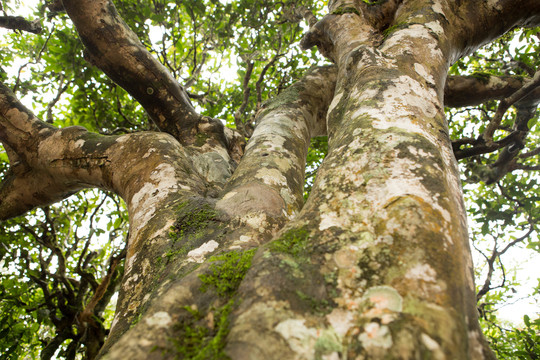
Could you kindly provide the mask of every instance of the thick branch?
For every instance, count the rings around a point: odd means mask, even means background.
[[[161,130],[169,133],[179,140],[189,143],[194,142],[194,135],[191,130],[196,129],[200,116],[193,107],[183,87],[177,82],[166,68],[154,58],[120,17],[111,1],[105,0],[97,1],[63,0],[64,7],[75,25],[83,43],[86,47],[86,54],[91,63],[103,70],[110,78],[129,92],[145,109]]]
[[[304,78],[279,95],[260,110],[256,118],[257,126],[246,148],[246,153],[227,186],[227,193],[218,204],[219,208],[233,215],[249,212],[262,212],[269,216],[283,218],[284,214],[290,216],[300,209],[303,203],[303,189],[306,155],[311,137],[325,133],[326,129],[325,118],[335,88],[336,67],[316,68],[308,74]]]
[[[41,24],[39,19],[31,21],[27,20],[20,16],[0,16],[0,26],[8,29],[25,31],[37,34],[41,33],[42,29]]]
[[[518,90],[524,85],[525,78],[516,76],[498,76],[486,74],[477,74],[468,76],[452,76],[447,79],[445,87],[444,98],[444,104],[448,107],[462,107],[478,105],[493,99],[499,100],[509,96]],[[540,89],[535,89],[527,97],[527,99],[540,99]]]
[[[460,8],[457,14],[449,21],[456,20],[454,27],[457,31],[455,40],[460,49],[456,54],[455,59],[468,54],[485,44],[500,36],[509,30],[515,27],[531,27],[540,25],[540,3],[536,0],[502,0],[485,2],[481,2],[474,0],[465,0],[460,3]]]
[[[195,174],[200,169],[195,169],[190,158],[194,154],[187,154],[179,143],[167,134],[161,133],[139,133],[120,136],[102,136],[90,133],[81,127],[72,127],[57,129],[38,119],[16,99],[6,86],[0,85],[0,140],[9,149],[11,164],[10,171],[0,185],[0,219],[6,219],[23,213],[37,206],[43,206],[58,201],[83,188],[96,187],[113,191],[123,197],[129,207],[134,197],[146,183],[155,183],[158,188],[161,182],[165,182],[158,198],[169,192],[178,192],[177,188],[180,184],[194,192],[202,192],[207,183],[205,179],[199,178]],[[185,171],[189,171],[193,175],[186,180]],[[155,173],[166,172],[157,179]],[[133,216],[134,208],[130,208],[130,216]],[[142,201],[138,195],[136,202]]]

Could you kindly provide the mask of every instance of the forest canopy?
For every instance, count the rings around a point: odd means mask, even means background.
[[[278,268],[293,274],[311,272],[317,259],[338,259],[343,249],[327,240],[313,247],[328,255],[310,254],[305,241],[316,236],[308,224],[294,225],[297,218],[325,199],[330,205],[336,194],[321,195],[325,179],[332,179],[333,164],[319,170],[326,156],[342,149],[336,142],[348,133],[331,124],[350,110],[339,110],[346,97],[365,98],[343,80],[350,67],[344,60],[348,42],[337,36],[325,38],[349,24],[332,25],[337,17],[358,17],[376,8],[367,20],[375,34],[366,41],[377,50],[364,57],[391,63],[383,54],[403,33],[411,37],[422,20],[395,20],[410,10],[398,0],[352,2],[296,0],[273,2],[258,0],[115,0],[101,22],[111,21],[117,31],[104,35],[77,8],[77,1],[27,2],[1,0],[0,35],[0,247],[0,359],[37,358],[95,359],[109,335],[117,304],[122,304],[127,258],[133,258],[135,239],[146,230],[135,226],[135,214],[153,214],[153,210],[137,211],[134,190],[121,191],[108,177],[108,152],[95,157],[69,156],[70,170],[58,170],[60,175],[42,169],[61,169],[54,159],[42,165],[27,152],[46,157],[83,139],[99,151],[123,136],[139,136],[137,161],[117,172],[130,172],[154,152],[141,138],[152,133],[156,144],[179,143],[184,150],[164,149],[164,156],[192,159],[177,166],[188,179],[177,186],[179,199],[173,200],[175,217],[152,227],[167,229],[160,234],[173,244],[145,254],[160,271],[145,279],[140,309],[153,309],[143,294],[156,299],[176,272],[192,276],[201,292],[218,298],[182,306],[172,342],[179,356],[156,342],[154,354],[179,358],[216,358],[240,356],[238,351],[219,343],[234,336],[242,304],[234,300],[239,288],[255,286],[248,270],[269,253],[288,258]],[[476,306],[482,329],[491,348],[500,359],[534,359],[540,357],[539,276],[520,269],[520,263],[540,259],[539,223],[540,80],[540,6],[529,5],[536,16],[523,21],[512,13],[493,32],[462,41],[460,52],[448,57],[447,74],[432,77],[433,66],[411,61],[410,68],[433,83],[425,86],[444,98],[444,133],[459,167],[469,225],[469,237],[475,264]],[[299,284],[290,303],[309,303],[314,316],[336,314],[332,306],[342,305],[330,290],[310,290]],[[222,201],[233,199],[237,185],[256,200],[267,218],[265,231],[243,232],[259,217],[235,221],[237,213],[253,211],[246,200],[235,205],[224,219]],[[279,200],[248,183],[249,167],[263,167],[265,159],[249,157],[264,139],[263,156],[277,162],[265,175],[278,190]],[[12,135],[31,131],[22,125],[12,125],[9,119],[12,109],[19,109],[41,129],[36,134],[64,130],[53,146],[42,151],[39,135]],[[314,118],[306,124],[276,130],[270,118],[293,103],[303,106],[293,117]],[[361,350],[334,345],[313,345],[314,358],[357,351],[377,359],[375,350],[365,338]],[[298,166],[265,138],[262,128],[275,138],[285,132],[307,132],[304,140],[286,138],[281,145],[299,159]],[[537,306],[512,323],[501,318],[497,310],[519,301]],[[321,216],[319,231],[350,225],[360,235],[354,220],[348,221]],[[128,319],[114,339],[140,325],[145,313],[126,312]],[[383,261],[374,252],[371,259],[354,258],[365,277],[377,273],[370,264]],[[344,293],[339,276],[326,275],[315,279]],[[363,167],[365,184],[384,176],[376,169]],[[26,198],[16,185],[19,178],[29,175],[23,188],[35,194]],[[393,81],[417,89],[397,75],[381,81],[386,86]],[[367,279],[370,289],[387,289],[387,284]],[[421,158],[427,153],[405,146],[406,152]],[[425,107],[424,113],[442,114],[442,109]],[[342,239],[342,231],[319,238]],[[429,23],[440,38],[444,29]],[[200,340],[196,347],[180,339]],[[289,181],[292,167],[299,175]],[[298,260],[309,252],[311,261]],[[282,335],[290,330],[275,326]],[[50,176],[52,185],[41,188]],[[509,7],[501,0],[501,13]],[[375,97],[368,101],[394,101]],[[95,181],[96,171],[106,175]],[[223,242],[229,250],[216,249]],[[431,190],[431,180],[422,183]],[[279,203],[278,211],[269,208]]]

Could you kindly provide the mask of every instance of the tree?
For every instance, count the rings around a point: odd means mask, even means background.
[[[456,159],[463,159],[467,179],[489,185],[524,171],[537,171],[538,139],[532,131],[537,114],[539,73],[525,61],[507,74],[457,76],[452,64],[514,28],[540,26],[540,3],[536,0],[437,0],[329,1],[327,14],[321,17],[311,2],[207,1],[153,2],[61,0],[40,9],[64,24],[68,15],[85,50],[66,27],[36,41],[28,50],[37,61],[46,56],[48,65],[30,82],[19,76],[11,87],[0,85],[0,139],[7,154],[0,190],[0,219],[4,221],[4,231],[37,242],[39,253],[20,250],[14,255],[23,262],[39,261],[39,267],[26,266],[28,276],[41,289],[26,299],[27,312],[54,308],[45,315],[56,333],[44,347],[42,358],[51,357],[68,338],[65,357],[74,358],[82,343],[88,358],[127,359],[172,358],[294,359],[385,358],[494,359],[479,326],[465,211]],[[65,235],[74,241],[61,244],[55,234],[82,225],[83,219],[114,210],[115,194],[124,200],[130,217],[126,246],[101,255],[79,245],[87,239]],[[216,67],[209,62],[232,49],[239,57],[240,90],[227,94],[210,81]],[[304,204],[304,176],[311,137],[328,136],[328,151]],[[52,88],[51,80],[57,81],[57,94],[42,111],[47,121],[39,120],[13,93]],[[86,188],[104,189],[109,195],[89,202],[83,197],[77,200],[84,211],[72,219],[50,205]],[[300,19],[310,24],[301,41],[302,49],[316,49],[333,64],[304,71],[316,52],[300,55],[289,50],[301,35]],[[164,29],[161,50],[152,55],[147,18]],[[119,293],[114,320],[107,335],[102,313],[118,285]],[[485,108],[446,121],[444,107],[481,105]],[[526,222],[533,233],[537,230],[534,199],[527,200],[534,205],[515,208],[514,216],[530,215]],[[25,225],[10,219],[42,206],[37,222]],[[54,118],[64,93],[69,93],[69,110]],[[122,217],[112,226],[114,237],[122,235]],[[518,194],[501,189],[502,196],[519,202]],[[65,250],[80,260],[66,266]],[[18,285],[14,302],[29,292]],[[450,129],[459,131],[461,138],[451,140]],[[495,248],[492,266],[502,250]],[[100,255],[99,269],[90,265]]]

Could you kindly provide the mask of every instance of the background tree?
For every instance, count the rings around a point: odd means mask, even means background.
[[[2,276],[1,345],[3,356],[79,357],[136,358],[437,358],[493,358],[478,328],[476,300],[490,341],[499,356],[537,357],[538,321],[525,317],[525,329],[506,332],[493,317],[493,311],[514,285],[500,259],[509,249],[522,244],[537,252],[538,153],[537,108],[539,92],[537,25],[540,21],[540,5],[535,1],[331,1],[327,7],[312,1],[267,2],[263,1],[61,1],[36,6],[35,21],[17,17],[17,2],[2,1],[1,26],[17,30],[3,37],[0,106],[1,175],[0,200]],[[475,246],[486,256],[475,299],[464,209],[455,158],[461,161],[471,215],[475,222],[471,230]],[[113,324],[109,302],[119,290]],[[324,61],[313,46],[334,65],[306,69]],[[34,105],[38,118],[19,102],[18,97]],[[127,202],[129,231],[120,198]],[[488,46],[467,57],[474,49],[492,41]],[[442,106],[450,107],[446,122]],[[95,187],[107,192],[80,191]]]

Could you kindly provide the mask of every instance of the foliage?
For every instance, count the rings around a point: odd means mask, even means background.
[[[104,194],[99,195],[94,191],[80,193],[57,205],[37,210],[20,218],[8,220],[0,230],[0,262],[2,269],[0,276],[0,350],[3,359],[15,359],[25,357],[37,357],[40,352],[42,356],[51,356],[58,351],[67,358],[72,358],[83,350],[90,345],[84,335],[84,329],[78,316],[91,299],[102,278],[110,268],[112,259],[123,255],[121,250],[124,246],[121,242],[125,234],[126,221],[124,211],[116,199]],[[109,290],[97,305],[95,314],[96,326],[100,328],[111,323],[114,308],[108,306],[122,272],[122,266],[117,266]]]
[[[523,325],[511,328],[506,328],[507,324],[503,324],[492,315],[485,318],[482,325],[484,329],[485,334],[490,342],[492,348],[496,353],[499,359],[508,359],[529,360],[538,359],[540,352],[540,317],[532,321],[528,315],[523,316]]]
[[[538,234],[540,220],[538,174],[533,171],[525,171],[526,167],[538,165],[538,159],[533,157],[523,158],[523,169],[508,173],[493,184],[486,184],[485,177],[501,155],[497,152],[490,152],[463,159],[460,164],[463,176],[465,195],[469,216],[472,245],[476,251],[475,266],[479,305],[483,328],[493,348],[501,359],[536,359],[540,357],[538,343],[538,320],[531,321],[528,314],[524,318],[525,325],[503,323],[497,316],[497,309],[527,296],[531,302],[540,303],[539,292],[520,288],[527,275],[504,265],[511,260],[510,253],[519,247],[521,259],[539,257]],[[462,59],[450,68],[450,74],[460,74],[471,75],[485,83],[489,81],[491,76],[532,76],[540,64],[538,53],[540,49],[539,28],[521,30],[517,29],[512,31],[468,57]],[[491,100],[477,107],[447,109],[452,139],[475,139],[485,131],[487,122],[494,117],[499,105],[499,101]],[[522,152],[527,154],[540,146],[539,130],[537,122],[538,114],[537,110],[526,123],[527,135]],[[502,140],[516,130],[517,108],[511,108],[505,115],[499,128],[494,135],[494,140]]]

